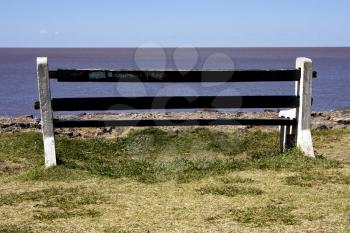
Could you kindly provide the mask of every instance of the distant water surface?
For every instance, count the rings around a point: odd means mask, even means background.
[[[123,69],[238,69],[277,69],[294,68],[296,57],[308,57],[314,60],[314,68],[318,73],[318,78],[313,81],[314,111],[324,111],[350,107],[350,48],[199,48],[137,49],[118,48],[108,49],[56,49],[2,48],[0,52],[0,115],[10,116],[30,114],[37,115],[37,113],[33,108],[33,103],[38,97],[36,74],[36,57],[41,56],[48,57],[50,69],[65,68],[100,68]],[[63,84],[52,81],[52,87],[53,97],[84,96],[132,96],[165,95],[247,95],[274,94],[282,95],[293,93],[293,83],[250,83],[246,84],[236,83],[229,84],[225,83],[213,84],[169,84],[105,83],[101,84],[93,83],[79,83]]]

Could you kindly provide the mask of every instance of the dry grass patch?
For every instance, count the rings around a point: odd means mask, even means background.
[[[58,218],[69,218],[79,216],[86,216],[95,217],[101,214],[97,211],[86,206],[102,204],[105,200],[97,191],[88,189],[84,187],[77,187],[71,188],[57,187],[52,187],[34,191],[7,193],[0,194],[0,207],[18,205],[25,202],[30,202],[34,207],[34,219],[45,220],[52,220]]]
[[[245,187],[230,185],[213,185],[211,186],[206,186],[201,188],[197,190],[200,194],[205,195],[205,194],[220,195],[231,197],[239,195],[260,195],[264,193],[263,191],[257,188],[251,187]]]
[[[279,224],[288,225],[297,225],[300,221],[296,216],[292,214],[293,208],[289,206],[285,206],[273,205],[270,204],[265,206],[259,207],[252,207],[240,209],[232,209],[228,212],[232,219],[240,223],[247,224],[257,227],[276,225],[281,225]]]
[[[0,225],[0,232],[3,233],[29,233],[33,232],[30,227],[21,225],[21,226],[13,224],[2,224],[4,225]]]
[[[311,187],[316,185],[333,184],[339,184],[350,185],[350,176],[346,175],[341,174],[343,173],[327,174],[319,172],[307,172],[309,173],[295,175],[284,178],[287,185],[294,185],[304,187]]]
[[[350,166],[346,163],[327,159],[328,153],[313,159],[306,158],[298,149],[293,149],[282,155],[278,151],[278,134],[274,132],[220,132],[216,130],[198,128],[174,131],[168,131],[156,129],[134,130],[120,138],[106,139],[72,139],[64,137],[57,137],[57,150],[61,165],[55,168],[43,169],[42,142],[42,135],[33,133],[0,134],[0,160],[26,167],[17,174],[6,170],[0,178],[0,232],[240,232],[254,233],[271,232],[348,232],[350,203],[348,179],[350,172]],[[327,132],[315,133],[315,145],[325,144],[327,137],[335,138],[332,142],[334,154],[344,150],[344,139],[349,135],[344,131],[331,130]]]
[[[220,177],[218,180],[226,184],[237,183],[248,183],[250,184],[256,182],[254,179],[250,178],[244,178],[237,176],[233,177],[227,176],[229,177]]]
[[[325,154],[328,158],[343,161],[349,164],[350,162],[350,127],[347,128],[329,130],[319,129],[312,131],[314,143],[316,150],[319,154]]]

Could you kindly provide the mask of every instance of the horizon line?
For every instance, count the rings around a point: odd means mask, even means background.
[[[182,48],[187,49],[191,48],[202,49],[300,49],[298,48],[305,49],[325,49],[329,48],[334,49],[346,49],[350,48],[350,46],[270,46],[260,46],[262,47],[256,46],[233,47],[227,46],[220,46],[216,47],[208,46],[197,46],[199,47],[194,46],[192,47],[186,46],[172,47],[174,46],[164,47],[111,47],[33,47],[26,47],[28,46],[20,47],[1,47],[0,45],[0,49],[138,49],[136,48],[143,49],[173,49]]]

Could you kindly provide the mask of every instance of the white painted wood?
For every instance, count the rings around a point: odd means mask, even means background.
[[[284,152],[285,150],[294,146],[295,138],[295,131],[293,126],[280,126],[280,148],[281,152]],[[295,109],[283,110],[279,112],[279,117],[281,117],[291,119],[296,119],[296,109],[294,108]]]
[[[286,137],[287,139],[286,130],[286,126],[282,126],[284,125],[280,126],[279,125],[280,137],[280,150],[282,154],[286,149]]]
[[[296,134],[297,138],[296,139],[297,146],[309,157],[315,157],[314,152],[311,133],[311,112],[312,90],[312,79],[313,67],[312,60],[307,58],[301,57],[303,58],[297,58],[296,63],[296,68],[301,70],[301,77],[300,81],[296,82],[296,95],[300,96],[300,102],[299,106],[296,110],[296,114],[298,125],[297,124]]]
[[[53,114],[51,104],[51,96],[49,76],[48,69],[48,63],[46,57],[38,57],[37,60],[37,75],[39,92],[40,108],[41,118],[41,122],[43,137],[44,147],[45,163],[45,167],[49,167],[57,165],[56,159],[55,144],[53,122]]]
[[[279,116],[282,117],[291,119],[295,119],[296,117],[296,110],[295,108],[293,109],[283,110],[279,112]]]

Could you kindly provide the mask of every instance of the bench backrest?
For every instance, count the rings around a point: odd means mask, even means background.
[[[115,126],[136,126],[159,125],[196,125],[237,124],[265,124],[289,126],[293,125],[298,129],[297,122],[301,121],[306,125],[310,125],[311,103],[311,78],[317,74],[312,71],[312,61],[305,58],[298,58],[296,68],[284,70],[186,70],[177,71],[171,70],[116,70],[94,69],[63,69],[48,71],[47,58],[38,58],[38,80],[40,101],[35,103],[35,108],[41,110],[44,139],[54,144],[53,127],[97,127],[110,125]],[[50,79],[55,79],[59,82],[118,82],[167,83],[244,82],[295,82],[295,95],[229,96],[164,96],[130,97],[98,97],[76,98],[51,98],[50,85]],[[243,121],[216,120],[178,121],[139,121],[135,123],[131,121],[114,121],[110,122],[88,121],[61,121],[53,119],[53,111],[94,111],[119,110],[192,109],[229,109],[231,108],[255,108],[296,109],[295,116],[290,119],[273,119],[269,121],[257,119]],[[48,160],[47,164],[56,163]],[[52,149],[50,149],[47,153],[52,153]]]

